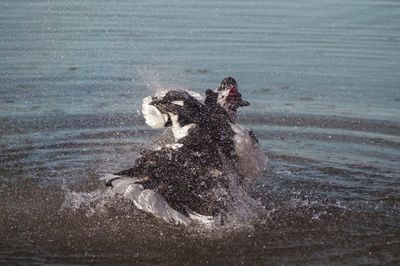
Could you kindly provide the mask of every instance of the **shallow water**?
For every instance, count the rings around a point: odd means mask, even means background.
[[[159,0],[136,4],[129,1],[1,1],[0,6],[0,183],[0,263],[5,264],[21,263],[102,264],[118,263],[171,264],[396,264],[400,263],[400,97],[400,4],[396,1],[270,1],[217,1],[201,2],[176,0],[165,3]],[[227,74],[238,79],[241,94],[253,104],[241,111],[240,121],[254,130],[269,158],[269,166],[250,192],[266,208],[258,219],[245,224],[234,224],[207,230],[197,227],[184,228],[168,225],[137,210],[130,203],[102,197],[103,184],[97,179],[102,175],[129,167],[142,150],[148,147],[160,132],[148,129],[138,113],[142,98],[161,88],[187,88],[201,93],[207,88],[215,88]]]

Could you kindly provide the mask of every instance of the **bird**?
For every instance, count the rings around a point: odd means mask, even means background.
[[[229,77],[223,79],[219,87],[214,91],[207,89],[204,104],[192,93],[182,90],[172,90],[159,97],[148,97],[143,100],[142,112],[148,125],[154,128],[171,128],[174,138],[172,143],[150,150],[146,150],[140,157],[136,159],[133,167],[105,177],[106,185],[111,188],[108,193],[120,194],[134,202],[135,206],[160,218],[170,223],[187,225],[193,222],[210,225],[215,217],[221,217],[229,212],[229,204],[235,200],[230,191],[233,187],[243,186],[262,172],[267,160],[260,147],[258,141],[253,133],[237,123],[236,111],[240,107],[248,106],[250,103],[244,100],[239,92],[236,79]],[[236,173],[234,179],[227,173]]]

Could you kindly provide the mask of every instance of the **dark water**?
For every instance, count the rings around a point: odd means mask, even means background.
[[[0,1],[0,208],[0,264],[56,264],[277,264],[400,264],[400,256],[400,3],[396,1],[311,1],[294,1],[147,1],[139,4],[129,1]],[[148,129],[139,114],[141,99],[160,88],[187,88],[201,93],[207,88],[215,88],[227,74],[237,78],[242,95],[253,104],[241,113],[240,121],[254,130],[269,158],[268,168],[251,189],[251,194],[266,208],[258,219],[245,224],[233,224],[211,229],[195,227],[184,228],[168,225],[135,209],[130,203],[102,197],[103,184],[98,179],[101,175],[129,167],[142,150],[148,147],[160,132]]]

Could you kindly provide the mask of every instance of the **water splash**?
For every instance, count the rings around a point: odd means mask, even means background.
[[[161,92],[165,92],[171,90],[184,89],[184,87],[178,84],[178,79],[168,71],[165,69],[160,69],[155,66],[143,65],[136,68],[138,74],[141,80],[143,81],[146,88],[150,93],[150,94],[155,95]]]
[[[80,210],[85,210],[85,215],[88,217],[92,216],[95,214],[107,214],[107,204],[113,201],[104,193],[104,189],[97,189],[93,191],[89,192],[79,192],[71,191],[66,185],[63,181],[62,189],[64,193],[64,201],[60,207],[60,211],[64,211],[69,210],[73,212]]]

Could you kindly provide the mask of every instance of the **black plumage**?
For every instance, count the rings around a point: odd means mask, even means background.
[[[225,209],[230,195],[228,193],[225,200],[215,196],[214,190],[220,188],[229,191],[229,181],[224,172],[225,163],[230,161],[230,167],[235,168],[235,158],[233,138],[234,133],[229,124],[229,117],[225,109],[217,104],[217,93],[208,90],[204,105],[194,98],[179,91],[172,91],[161,100],[156,100],[154,105],[184,117],[181,121],[183,125],[196,122],[196,127],[185,137],[178,142],[183,145],[176,149],[165,147],[159,150],[149,150],[143,153],[135,162],[132,168],[116,173],[120,176],[129,176],[141,179],[140,183],[146,189],[151,189],[161,194],[170,206],[180,212],[185,213],[187,208],[204,215],[214,215]],[[184,99],[185,103],[182,107],[171,102]],[[195,114],[191,114],[194,110]]]

